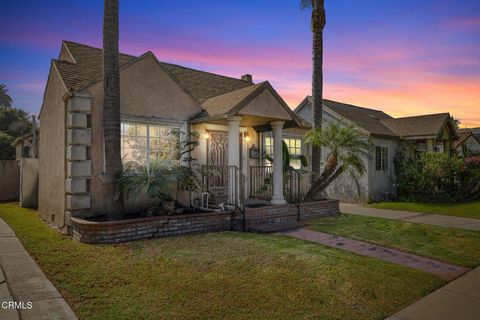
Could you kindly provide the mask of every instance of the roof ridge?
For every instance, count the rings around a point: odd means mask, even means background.
[[[257,86],[259,87],[263,85],[269,81],[264,81],[256,84],[250,84],[252,85],[248,86],[231,91],[225,93],[209,98],[202,103],[202,105],[209,100],[214,99],[227,95],[243,90],[247,89],[251,89],[251,87]]]
[[[204,73],[217,76],[234,80],[239,81],[246,83],[255,84],[248,81],[237,78],[236,78],[229,76],[222,75],[220,74],[207,71],[196,69],[189,67],[187,67],[173,63],[166,62],[162,61],[159,60],[160,63],[166,64],[172,66],[181,68],[193,71]]]
[[[328,101],[341,104],[360,109],[374,111],[381,112],[387,114],[382,110],[376,109],[364,107],[359,106],[344,102],[328,99],[323,99],[324,101]]]
[[[433,116],[446,115],[451,115],[447,112],[443,112],[445,113],[438,113],[428,114],[413,116],[402,117],[396,118],[384,119],[381,121],[386,120],[399,120],[404,119],[417,118]]]
[[[62,40],[62,42],[67,43],[65,44],[70,43],[81,46],[96,50],[103,51],[103,49],[98,47],[96,47],[73,41],[67,40]],[[138,56],[133,55],[120,52],[118,53],[121,55],[126,56],[134,58],[138,58]]]

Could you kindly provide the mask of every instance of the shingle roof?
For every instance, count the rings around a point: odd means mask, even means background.
[[[434,114],[417,116],[392,119],[386,119],[382,120],[382,122],[400,136],[404,137],[421,136],[437,136],[445,123],[449,119],[450,115],[447,113],[441,113],[439,114]]]
[[[163,62],[160,63],[200,104],[213,97],[225,94],[229,92],[252,86],[252,83],[242,80],[193,69]],[[102,79],[102,49],[89,46],[69,41],[64,41],[65,45],[68,49],[77,63],[73,63],[59,60],[53,60],[67,88],[67,89],[78,90]],[[124,54],[120,54],[119,58],[121,67],[133,61],[138,57]]]
[[[244,88],[221,95],[211,98],[205,101],[202,106],[205,110],[210,116],[224,114],[228,112],[266,83],[264,82],[258,84],[249,86]]]
[[[376,135],[396,137],[397,135],[389,128],[380,121],[386,119],[391,119],[392,117],[382,111],[373,109],[365,108],[343,103],[333,101],[324,99],[323,104],[336,113],[354,123],[372,134]]]

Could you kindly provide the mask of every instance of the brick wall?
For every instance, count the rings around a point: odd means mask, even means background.
[[[193,214],[191,215],[167,216],[133,219],[110,222],[93,222],[78,218],[71,218],[73,239],[86,243],[118,243],[144,239],[148,239],[171,236],[234,230],[243,231],[243,216],[239,211],[234,212]],[[245,215],[246,219],[245,223],[247,231],[254,226],[265,224],[284,223],[297,221],[298,213],[297,206],[290,204],[275,206],[269,206],[257,208],[247,208]],[[314,202],[302,203],[300,208],[301,220],[339,215],[339,200],[328,200]]]
[[[230,230],[231,226],[231,212],[224,213],[210,213],[186,215],[168,217],[156,217],[126,220],[110,222],[93,222],[82,219],[72,218],[72,235],[75,240],[86,243],[117,243],[143,239],[149,239],[170,236],[203,233]]]

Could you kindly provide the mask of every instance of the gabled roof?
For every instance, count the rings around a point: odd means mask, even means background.
[[[480,144],[480,139],[475,136],[474,133],[474,128],[464,128],[462,129],[457,129],[458,136],[458,140],[455,142],[454,147],[456,149],[465,143],[470,137],[474,139]]]
[[[239,104],[250,95],[263,86],[265,82],[263,82],[258,84],[249,86],[241,89],[237,90],[221,95],[208,99],[201,105],[208,114],[210,116],[218,115],[227,113]]]
[[[382,111],[373,109],[365,108],[335,101],[324,99],[323,102],[324,107],[336,115],[349,121],[373,135],[392,137],[397,137],[397,135],[384,124],[380,120],[393,118]],[[307,96],[294,111],[298,112],[307,105],[311,106],[312,102],[312,97]]]
[[[442,129],[446,122],[450,120],[450,115],[447,113],[438,113],[440,114],[435,114],[416,116],[392,119],[385,119],[381,121],[390,128],[401,137],[412,137],[416,136],[425,137],[437,137]]]
[[[102,49],[89,46],[82,44],[69,41],[63,41],[63,45],[69,52],[76,63],[57,59],[52,61],[58,70],[62,79],[69,90],[76,91],[86,87],[102,79]],[[184,67],[177,65],[158,61],[163,68],[172,75],[187,92],[200,104],[213,97],[254,85],[251,82]],[[138,57],[121,53],[119,56],[120,68],[135,61]]]

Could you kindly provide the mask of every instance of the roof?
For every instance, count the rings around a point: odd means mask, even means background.
[[[227,113],[239,104],[258,89],[264,86],[265,82],[263,82],[258,84],[249,86],[244,88],[211,98],[202,103],[202,106],[209,116],[217,115]]]
[[[159,61],[159,62],[180,84],[200,104],[211,98],[244,88],[252,86],[252,82],[198,70]],[[62,79],[69,90],[76,91],[81,89],[102,79],[102,49],[70,41],[63,41],[63,43],[77,63],[55,59],[53,62],[58,70]],[[120,68],[135,61],[138,57],[120,53],[119,58]]]
[[[392,119],[394,118],[381,120],[383,123],[390,128],[401,137],[428,136],[438,136],[445,123],[450,119],[449,113],[438,113],[440,114],[435,114],[416,116]]]
[[[399,136],[379,120],[387,119],[391,119],[392,117],[382,111],[353,105],[325,99],[323,101],[323,105],[341,117],[346,119],[363,129],[374,135],[393,137],[397,137]],[[309,96],[303,100],[299,106],[295,110],[295,112],[299,112],[302,107],[308,103],[312,104],[312,98]]]

